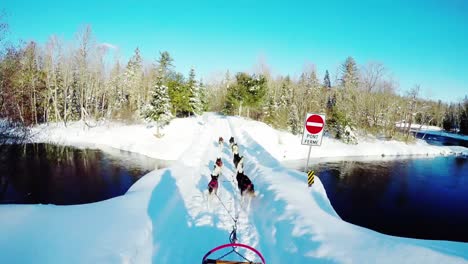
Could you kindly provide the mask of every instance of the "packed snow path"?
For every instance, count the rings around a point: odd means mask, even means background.
[[[238,216],[238,234],[239,242],[253,246],[263,253],[267,263],[468,263],[468,243],[408,239],[388,236],[344,222],[334,212],[318,177],[311,189],[307,187],[305,174],[284,168],[264,147],[270,137],[271,130],[263,124],[234,117],[224,117],[213,114],[205,114],[201,117],[188,119],[189,128],[181,132],[180,142],[173,142],[175,148],[182,142],[184,150],[172,167],[151,172],[140,180],[123,196],[93,204],[73,206],[31,205],[0,205],[0,263],[199,263],[206,251],[218,245],[226,243],[233,224],[232,216]],[[228,142],[229,136],[234,136],[239,146],[240,154],[245,157],[244,171],[252,180],[259,194],[252,202],[249,209],[245,204],[240,204],[238,190],[233,178],[235,171]],[[216,156],[221,156],[224,164],[218,194],[228,210],[224,208],[215,196],[208,204],[206,191]],[[151,137],[146,137],[143,133],[141,138],[134,139],[141,150],[145,144],[151,145]],[[224,146],[220,152],[217,141],[220,135],[225,139]]]

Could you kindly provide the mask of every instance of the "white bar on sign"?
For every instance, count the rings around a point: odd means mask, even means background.
[[[323,127],[323,123],[311,122],[307,122],[307,126],[322,127]]]

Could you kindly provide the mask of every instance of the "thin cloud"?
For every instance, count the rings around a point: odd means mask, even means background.
[[[104,43],[100,43],[99,45],[100,47],[104,47],[108,49],[117,50],[118,48],[117,46],[110,43],[102,42]]]

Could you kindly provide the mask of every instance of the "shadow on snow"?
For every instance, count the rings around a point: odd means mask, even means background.
[[[180,194],[175,181],[171,174],[170,169],[163,174],[160,182],[153,191],[151,197],[148,212],[152,222],[153,250],[153,263],[200,263],[204,254],[211,249],[219,245],[227,242],[228,234],[214,227],[206,226],[195,226],[187,211],[182,197]]]

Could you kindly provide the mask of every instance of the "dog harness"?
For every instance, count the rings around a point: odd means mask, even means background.
[[[212,178],[208,185],[209,187],[214,188],[212,189],[218,188],[218,176],[211,175],[211,179]]]

